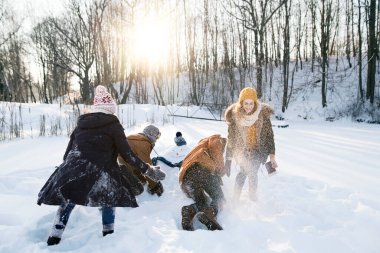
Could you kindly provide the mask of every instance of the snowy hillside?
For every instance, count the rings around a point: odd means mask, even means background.
[[[181,192],[178,183],[178,170],[161,165],[167,176],[163,183],[165,191],[162,197],[152,196],[145,192],[138,197],[139,208],[116,208],[115,234],[102,237],[101,215],[98,209],[78,206],[74,209],[60,245],[47,247],[46,242],[57,208],[53,206],[37,206],[36,201],[38,192],[56,166],[60,164],[69,138],[64,135],[60,136],[38,137],[38,131],[21,139],[0,142],[0,232],[0,252],[162,252],[279,252],[318,253],[323,252],[346,253],[379,253],[380,210],[379,189],[380,171],[377,158],[380,151],[380,126],[341,121],[337,122],[311,122],[290,120],[288,128],[274,128],[279,173],[269,178],[263,169],[259,174],[258,202],[250,202],[245,187],[240,203],[230,202],[237,168],[233,165],[231,178],[223,178],[227,203],[224,209],[217,217],[225,230],[213,232],[206,230],[200,223],[196,223],[197,231],[189,232],[181,230],[180,213],[181,206],[193,202]],[[213,121],[167,117],[159,107],[145,105],[119,112],[127,134],[139,132],[152,118],[163,134],[155,148],[157,154],[163,154],[174,145],[173,139],[177,130],[181,131],[189,146],[193,147],[199,139],[217,133],[226,136],[227,127],[223,121]],[[57,109],[44,105],[32,105],[39,111],[45,111],[50,114]],[[39,119],[31,113],[29,121],[39,125]],[[136,122],[127,122],[133,113]]]

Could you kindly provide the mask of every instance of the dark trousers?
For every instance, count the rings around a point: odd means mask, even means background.
[[[221,187],[222,183],[221,177],[212,173],[208,169],[195,165],[188,169],[183,179],[184,186],[190,194],[190,196],[195,202],[196,207],[198,211],[201,211],[208,207],[212,207],[217,214],[224,200],[224,195]]]

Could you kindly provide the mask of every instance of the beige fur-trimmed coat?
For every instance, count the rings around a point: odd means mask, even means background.
[[[273,109],[267,104],[261,103],[261,110],[255,122],[250,127],[243,127],[238,124],[239,119],[243,118],[246,113],[240,104],[241,103],[234,103],[227,108],[225,114],[225,119],[228,125],[228,132],[226,152],[226,159],[230,160],[235,157],[237,163],[241,166],[247,161],[246,156],[246,150],[250,148],[246,144],[246,140],[248,132],[248,128],[255,127],[254,131],[256,135],[256,149],[254,153],[256,159],[265,164],[269,154],[275,154],[275,148],[274,137],[270,117],[273,113]]]

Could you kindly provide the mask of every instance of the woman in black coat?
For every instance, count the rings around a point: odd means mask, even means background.
[[[104,86],[97,86],[95,94],[93,112],[82,115],[78,118],[77,126],[72,133],[64,157],[64,162],[55,170],[41,190],[38,196],[37,204],[59,205],[56,219],[48,240],[48,245],[53,245],[59,243],[70,214],[75,205],[80,205],[96,207],[102,207],[103,235],[112,234],[115,216],[115,207],[138,207],[137,203],[130,185],[121,174],[117,161],[118,154],[144,174],[156,180],[162,180],[166,175],[158,169],[140,160],[131,150],[128,144],[124,130],[118,119],[114,114],[116,110],[116,104]]]

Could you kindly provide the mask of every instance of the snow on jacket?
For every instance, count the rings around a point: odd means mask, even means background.
[[[182,165],[179,172],[179,181],[183,190],[186,191],[182,186],[182,180],[188,169],[196,165],[197,165],[208,170],[212,173],[221,176],[225,175],[224,162],[223,156],[226,144],[226,138],[223,138],[219,135],[213,135],[199,141],[198,145],[190,151],[183,161]]]
[[[121,176],[120,169],[117,163],[117,158],[118,154],[131,163],[144,173],[149,167],[149,165],[140,160],[132,151],[126,140],[124,130],[116,116],[114,115],[102,113],[90,113],[82,115],[78,118],[77,126],[72,133],[64,157],[64,162],[54,171],[41,190],[38,196],[37,204],[58,205],[69,202],[80,205],[91,206],[130,207],[136,207],[138,206],[135,198],[127,181]]]
[[[251,132],[255,133],[255,141],[256,147],[255,151],[256,157],[254,158],[258,160],[262,163],[265,163],[269,154],[275,154],[275,146],[272,125],[270,119],[271,114],[273,114],[273,110],[268,104],[261,103],[260,111],[256,120],[251,126],[246,127],[239,125],[239,120],[243,118],[246,113],[239,103],[234,103],[227,108],[225,114],[225,119],[228,125],[228,132],[226,153],[226,157],[229,161],[234,157],[239,165],[243,165],[246,160],[245,155],[246,150],[251,147],[247,147],[246,141],[249,128],[253,128]]]

